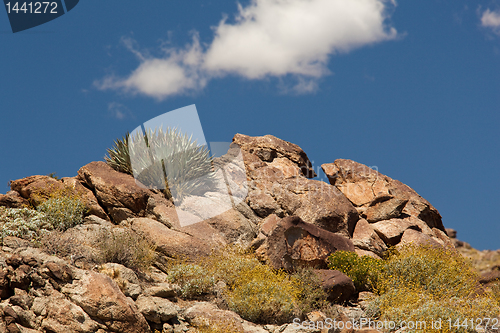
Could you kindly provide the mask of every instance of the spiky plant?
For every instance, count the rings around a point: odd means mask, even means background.
[[[163,189],[166,197],[180,202],[186,195],[201,194],[215,186],[215,178],[212,165],[213,161],[206,146],[199,145],[192,137],[182,133],[176,128],[172,129],[168,128],[164,131],[161,127],[154,130],[149,130],[144,136],[141,132],[134,135],[127,134],[124,138],[116,140],[113,148],[107,150],[109,156],[105,156],[105,162],[115,170],[133,175],[143,184],[150,188]]]

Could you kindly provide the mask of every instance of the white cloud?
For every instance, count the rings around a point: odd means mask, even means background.
[[[108,104],[108,112],[114,117],[120,120],[122,120],[128,117],[132,116],[130,110],[125,106],[119,103],[115,102],[112,102]]]
[[[493,29],[493,31],[499,34],[500,34],[500,10],[498,11],[490,11],[490,9],[488,9],[483,12],[481,19],[481,22],[482,26],[487,27]]]
[[[298,82],[293,90],[299,92],[310,92],[316,90],[318,78],[329,74],[328,65],[329,58],[336,53],[349,51],[362,46],[392,39],[397,35],[396,30],[385,23],[388,17],[387,8],[394,2],[385,0],[253,0],[246,8],[240,5],[234,23],[228,23],[227,19],[222,20],[214,29],[214,40],[203,51],[196,34],[193,38],[193,42],[182,49],[169,49],[164,57],[158,58],[144,55],[133,48],[133,43],[129,40],[124,41],[127,47],[138,57],[141,65],[126,78],[107,77],[95,84],[102,89],[121,89],[129,92],[140,93],[160,99],[173,95],[188,93],[202,89],[210,79],[227,75],[236,75],[249,79],[260,79],[268,77],[283,77],[287,75],[294,75]]]

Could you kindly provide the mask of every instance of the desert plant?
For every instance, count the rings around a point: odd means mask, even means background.
[[[207,148],[199,145],[188,134],[183,134],[177,129],[165,129],[159,128],[154,130],[149,130],[144,136],[141,132],[134,135],[127,134],[123,139],[115,140],[113,148],[107,150],[109,156],[105,156],[106,163],[116,170],[134,175],[138,181],[150,188],[163,189],[165,196],[180,202],[187,195],[203,193],[214,186],[214,177],[211,157]]]
[[[345,251],[336,251],[328,257],[328,268],[341,271],[352,279],[355,286],[358,291],[373,290],[378,278],[382,265],[382,260],[373,258],[368,256],[363,256],[359,257],[355,252]]]
[[[100,234],[97,238],[95,246],[99,252],[95,261],[102,263],[118,263],[136,271],[145,271],[153,264],[156,258],[155,249],[155,245],[150,241],[131,230],[127,228],[115,228],[101,230]]]
[[[303,316],[311,311],[320,309],[324,310],[330,306],[329,302],[327,300],[327,294],[321,286],[321,281],[311,268],[302,267],[297,269],[293,276],[293,277],[300,287],[300,292],[297,303],[298,314]]]
[[[300,283],[293,277],[282,271],[273,270],[270,266],[260,263],[254,255],[246,253],[236,248],[227,248],[222,251],[215,252],[209,257],[201,260],[195,264],[191,263],[175,263],[169,270],[169,281],[180,284],[186,296],[199,295],[213,292],[213,285],[222,280],[226,286],[223,296],[230,309],[236,312],[243,318],[254,322],[277,323],[282,323],[292,318],[296,312],[301,292]]]
[[[45,216],[46,220],[52,225],[53,229],[56,229],[64,231],[77,225],[83,223],[83,215],[87,210],[85,204],[77,196],[53,195],[51,197],[37,206],[37,211],[42,212]]]
[[[421,327],[407,332],[475,332],[475,327],[465,327],[454,323],[463,323],[463,318],[493,318],[498,315],[499,309],[490,293],[479,291],[478,277],[469,261],[453,250],[422,246],[418,247],[410,245],[402,248],[390,255],[379,272],[375,290],[380,295],[370,303],[367,311],[369,315],[397,323],[402,321],[423,322],[428,323],[426,328]],[[440,320],[444,322],[441,330],[432,329],[430,322]]]
[[[3,238],[7,236],[12,236],[35,242],[36,243],[40,241],[41,237],[53,229],[53,225],[47,221],[45,214],[29,208],[12,208],[0,207],[0,239],[3,243]]]
[[[168,276],[170,281],[179,284],[181,288],[182,297],[191,298],[209,293],[211,293],[216,282],[214,277],[207,273],[203,266],[191,263],[180,263],[175,265],[174,265],[169,269]]]

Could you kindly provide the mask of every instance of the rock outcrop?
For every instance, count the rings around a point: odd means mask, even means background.
[[[57,258],[32,247],[29,241],[13,237],[4,237],[0,260],[0,332],[83,332],[182,332],[193,326],[230,320],[236,332],[288,332],[297,331],[291,324],[258,326],[244,320],[235,313],[206,302],[177,302],[180,292],[179,286],[169,284],[165,279],[171,258],[196,260],[210,255],[213,250],[235,245],[254,250],[259,258],[273,267],[291,272],[300,267],[312,267],[332,302],[343,303],[357,295],[353,282],[342,273],[327,269],[326,258],[335,251],[344,250],[380,259],[390,246],[400,246],[411,243],[453,248],[461,243],[448,237],[452,232],[444,229],[440,214],[431,204],[406,185],[354,161],[339,159],[321,166],[330,183],[313,179],[316,175],[307,154],[298,146],[270,135],[253,137],[237,134],[227,155],[220,158],[216,163],[232,158],[241,152],[244,165],[227,165],[226,174],[235,183],[231,190],[235,195],[245,194],[243,201],[229,203],[216,188],[202,196],[188,197],[177,207],[160,192],[146,188],[129,175],[116,171],[103,162],[91,162],[80,169],[77,176],[58,180],[48,176],[33,176],[11,182],[11,191],[0,195],[0,206],[15,208],[35,206],[56,192],[68,191],[79,196],[87,208],[85,224],[74,227],[61,234],[60,242],[77,242],[81,253],[92,253],[94,241],[113,228],[125,229],[143,237],[155,246],[158,260],[149,275],[143,276],[119,264],[109,263],[96,267],[77,264],[78,257]],[[498,279],[500,270],[493,267],[483,276],[484,284]],[[180,220],[202,222],[181,224]],[[320,330],[301,330],[305,332],[320,332]],[[324,316],[312,313],[311,318]]]

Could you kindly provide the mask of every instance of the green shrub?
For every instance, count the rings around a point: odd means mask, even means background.
[[[173,199],[180,201],[187,195],[203,193],[214,186],[214,177],[212,165],[212,159],[207,148],[199,145],[186,134],[182,134],[179,130],[168,128],[164,131],[160,128],[150,131],[145,135],[139,133],[134,136],[128,134],[123,138],[115,141],[113,148],[107,150],[109,156],[105,156],[106,163],[116,170],[134,175],[143,184],[151,188],[164,189],[165,196],[170,199],[173,194]],[[134,165],[130,162],[132,157]]]
[[[169,270],[169,281],[180,284],[185,297],[206,294],[213,292],[213,287],[217,282],[222,281],[227,285],[223,296],[230,309],[236,312],[243,318],[254,322],[271,323],[283,323],[294,317],[302,290],[298,281],[284,272],[274,270],[270,267],[259,262],[253,255],[242,252],[237,249],[228,248],[223,251],[216,252],[211,256],[194,264],[178,263],[173,265]]]
[[[383,320],[393,321],[397,323],[403,320],[412,322],[423,321],[427,323],[427,329],[418,329],[408,332],[476,332],[471,328],[449,326],[447,320],[450,319],[453,325],[457,319],[461,322],[466,318],[493,318],[498,315],[499,309],[491,294],[479,291],[478,277],[470,262],[455,251],[424,246],[406,246],[395,252],[384,262],[383,268],[379,272],[376,287],[379,296],[369,304],[367,314]],[[444,322],[441,330],[432,330],[431,321],[440,319]]]
[[[77,196],[73,196],[56,195],[58,196],[53,196],[43,202],[37,206],[37,211],[38,211],[44,214],[48,222],[52,225],[53,229],[66,230],[80,224],[83,222],[83,216],[86,211],[86,206]]]
[[[331,269],[339,270],[351,278],[355,286],[358,291],[373,290],[374,286],[376,285],[379,273],[382,267],[382,260],[373,258],[368,256],[363,256],[359,257],[355,252],[345,251],[336,251],[328,257],[328,267]]]
[[[7,236],[12,236],[21,238],[35,243],[40,241],[41,237],[53,229],[52,224],[48,223],[47,219],[44,213],[28,208],[12,208],[0,207],[0,238],[3,243],[3,238]]]
[[[119,227],[111,229],[103,229],[97,239],[95,246],[99,252],[95,261],[102,263],[118,263],[136,271],[145,271],[153,264],[156,258],[155,247],[151,242],[140,235],[129,229]]]

